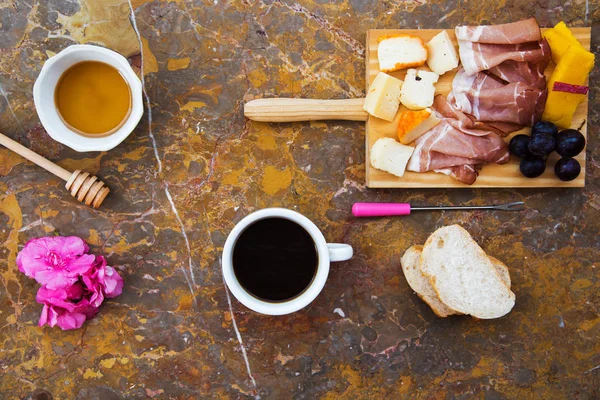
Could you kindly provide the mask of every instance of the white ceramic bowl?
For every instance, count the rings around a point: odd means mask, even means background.
[[[42,124],[50,136],[55,140],[79,152],[96,151],[107,151],[118,145],[132,132],[139,122],[143,114],[142,84],[126,59],[118,53],[101,47],[89,45],[72,45],[46,61],[34,85],[33,91],[35,107]],[[85,61],[99,61],[110,65],[118,70],[129,85],[131,93],[131,111],[128,117],[118,130],[106,136],[91,137],[78,134],[65,124],[59,115],[54,102],[54,94],[57,83],[64,71],[73,65]]]

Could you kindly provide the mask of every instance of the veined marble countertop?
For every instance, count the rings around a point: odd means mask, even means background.
[[[0,399],[24,398],[87,399],[149,398],[376,399],[420,398],[433,399],[600,399],[600,162],[598,85],[590,88],[586,189],[486,190],[373,190],[365,188],[364,123],[348,122],[265,124],[245,120],[243,102],[260,97],[354,98],[364,96],[365,34],[371,28],[451,28],[461,23],[506,23],[534,15],[543,27],[565,20],[569,26],[594,26],[600,16],[599,1],[372,1],[286,1],[6,0],[0,3],[0,131],[68,169],[84,169],[103,178],[113,190],[99,211],[74,202],[60,180],[5,149],[0,149]],[[287,207],[311,217],[330,241],[350,243],[356,251],[353,260],[333,265],[323,293],[306,309],[289,316],[269,317],[250,312],[226,291],[218,261],[226,236],[237,221],[254,210],[273,206]],[[141,70],[148,101],[143,121],[126,141],[110,152],[80,154],[53,141],[42,128],[33,106],[32,86],[45,60],[73,43],[93,43],[119,51]],[[422,243],[438,226],[461,223],[488,252],[509,265],[517,302],[511,314],[499,320],[481,321],[466,317],[437,318],[408,286],[400,270],[400,256],[411,244]],[[126,280],[123,296],[107,301],[98,317],[74,331],[36,327],[41,308],[35,301],[37,284],[18,272],[14,258],[28,239],[52,234],[81,236],[119,270]],[[404,218],[354,219],[349,210],[355,201],[401,201],[416,204],[482,204],[523,200],[528,207],[525,213],[479,212],[418,213]],[[592,50],[598,55],[600,29],[592,28]],[[600,79],[596,66],[590,82]]]

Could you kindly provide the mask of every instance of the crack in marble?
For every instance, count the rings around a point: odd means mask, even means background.
[[[25,232],[32,229],[37,226],[48,227],[52,229],[53,232],[57,229],[52,225],[50,224],[45,221],[40,217],[39,219],[28,224],[19,229],[18,232]]]
[[[152,114],[150,100],[145,88],[143,47],[140,33],[137,27],[134,10],[131,1],[132,0],[128,0],[131,16],[132,26],[138,37],[140,45],[141,78],[143,90],[148,110],[148,114],[149,134],[158,164],[158,173],[162,173],[162,163],[159,157],[155,138],[152,132]],[[191,292],[194,295],[192,283],[195,285],[190,243],[184,226],[169,190],[169,185],[167,181],[163,180],[165,187],[165,193],[178,223],[188,251],[188,265],[192,281],[191,283],[186,272],[183,272]],[[239,343],[243,358],[246,366],[247,372],[256,392],[258,393],[257,385],[252,373],[249,361],[242,337],[236,323],[230,296],[228,289],[224,281],[223,281],[233,326],[236,337]],[[205,179],[200,183],[199,188],[203,187],[210,179],[213,174],[216,157],[218,156],[218,147],[221,137],[216,141],[214,150],[209,163],[209,171]],[[198,309],[197,299],[193,296],[194,303]],[[193,21],[185,3],[186,11]],[[260,396],[257,394],[255,398],[260,400]],[[210,234],[210,230],[206,231]]]
[[[233,309],[230,295],[229,290],[227,286],[223,276],[223,283],[225,288],[226,296],[228,303],[229,310],[231,317],[232,321],[232,325],[241,349],[242,355],[245,362],[248,375],[257,393],[254,399],[260,399],[260,395],[258,394],[258,390],[257,385],[252,373],[246,349],[243,343],[242,337],[235,321]],[[219,257],[219,265],[221,265],[221,261]]]
[[[127,0],[130,10],[130,19],[133,29],[137,36],[140,47],[140,75],[142,86],[142,90],[145,100],[148,113],[148,125],[149,137],[151,141],[157,163],[157,174],[162,173],[162,162],[159,155],[155,137],[152,130],[152,106],[148,95],[145,86],[144,61],[143,48],[143,44],[140,32],[138,28],[133,7],[131,0]]]
[[[258,393],[258,389],[256,381],[253,376],[247,352],[240,332],[237,326],[230,296],[229,290],[225,281],[224,276],[222,277],[233,328],[240,347],[245,364],[248,376],[250,378],[256,394],[255,399],[261,399]],[[199,190],[208,182],[213,175],[215,162],[219,152],[218,150],[222,140],[225,140],[231,136],[234,128],[234,122],[232,121],[230,128],[231,131],[222,135],[217,138],[209,164],[209,171],[205,179],[198,185]],[[204,222],[209,239],[213,246],[213,249],[218,252],[218,250],[210,234],[210,228],[205,217]],[[242,67],[245,73],[244,56],[248,35],[246,35],[246,39],[241,47]],[[243,102],[240,101],[231,113],[233,114],[241,109]],[[247,82],[246,95],[251,87],[246,72],[246,84]],[[194,23],[186,4],[183,4],[190,19]],[[219,266],[221,266],[221,258],[218,256]],[[244,20],[246,20],[247,13],[244,13]],[[204,214],[206,217],[206,210],[204,209]]]
[[[49,33],[47,36],[48,39],[63,39],[71,41],[77,44],[79,44],[79,42],[70,36],[62,34],[55,34]]]
[[[22,124],[20,120],[16,115],[8,97],[1,84],[0,87],[0,93],[5,100],[8,108],[13,118],[14,118],[18,125],[21,130],[22,130]]]
[[[592,368],[584,372],[584,374],[587,374],[594,371],[595,370],[600,369],[600,365],[597,366]]]
[[[160,158],[155,137],[152,130],[152,108],[150,100],[145,87],[144,63],[143,44],[140,32],[138,28],[133,7],[131,0],[127,0],[130,10],[130,19],[132,27],[136,34],[140,45],[140,62],[141,66],[140,73],[143,93],[148,111],[148,131],[157,164],[156,176],[162,173],[162,162]],[[180,268],[184,275],[193,299],[194,305],[198,308],[194,287],[196,285],[194,276],[191,249],[187,233],[176,206],[171,195],[168,182],[163,178],[158,177],[163,181],[165,186],[164,191],[172,210],[179,225],[186,247],[188,254],[188,265],[189,277],[184,268]]]
[[[193,270],[193,263],[191,255],[191,248],[185,227],[181,219],[170,192],[168,182],[164,181],[165,185],[165,193],[170,204],[173,212],[177,221],[180,226],[181,232],[187,249],[188,255],[188,266],[190,274],[192,284],[196,286],[195,278]],[[189,279],[187,284],[190,285],[190,291],[192,288]],[[194,295],[194,302],[197,306],[196,300]],[[188,279],[187,274],[186,275],[186,279]]]

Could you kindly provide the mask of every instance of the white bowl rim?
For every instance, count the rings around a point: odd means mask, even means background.
[[[125,57],[115,51],[98,46],[85,44],[78,44],[69,46],[45,62],[34,84],[33,90],[34,102],[38,116],[47,133],[55,140],[79,152],[100,151],[107,151],[117,146],[131,134],[141,119],[144,111],[142,92],[142,84]],[[62,122],[62,126],[52,126],[48,118],[49,110],[49,105],[42,101],[42,84],[57,61],[81,50],[95,52],[107,57],[102,61],[120,70],[131,91],[132,105],[129,117],[118,130],[108,136],[92,137],[85,136],[75,133]],[[51,107],[55,107],[53,101]]]

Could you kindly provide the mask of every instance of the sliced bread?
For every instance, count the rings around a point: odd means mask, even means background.
[[[422,274],[419,268],[419,263],[423,247],[419,245],[415,245],[407,249],[401,259],[401,263],[403,271],[409,285],[424,302],[429,305],[435,314],[440,317],[446,317],[450,315],[461,314],[451,309],[441,302],[427,277]],[[493,257],[488,256],[505,285],[509,288],[511,284],[509,272],[506,265]]]
[[[401,263],[404,274],[409,285],[424,302],[428,304],[436,315],[440,317],[446,317],[455,314],[455,311],[449,308],[443,303],[439,299],[429,281],[421,272],[419,268],[419,262],[423,246],[415,245],[405,251],[405,252],[401,259]]]
[[[503,282],[487,255],[471,237],[469,233],[459,225],[453,225],[438,229],[430,236],[424,245],[420,262],[421,272],[428,277],[432,286],[442,303],[455,311],[482,319],[498,318],[510,312],[515,303],[515,296]]]
[[[491,256],[488,256],[488,257],[494,266],[494,267],[496,271],[507,288],[511,289],[511,280],[509,270],[507,266],[501,261]]]

